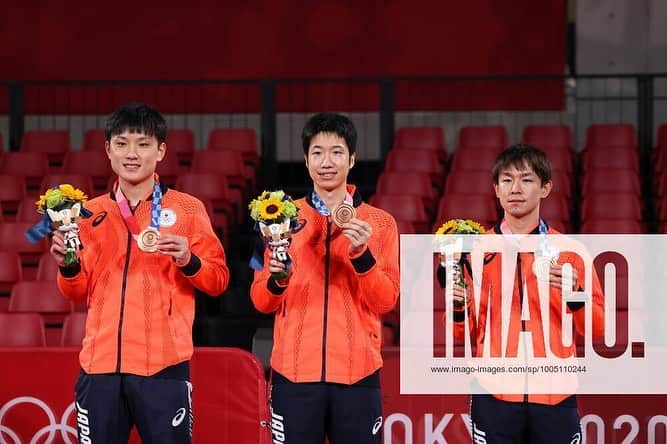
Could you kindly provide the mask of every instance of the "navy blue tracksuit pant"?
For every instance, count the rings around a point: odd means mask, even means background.
[[[326,383],[294,383],[274,371],[272,375],[270,402],[271,403],[273,443],[298,444],[322,444],[327,436],[330,444],[380,444],[382,435],[382,403],[379,376],[379,371],[353,385]]]
[[[489,394],[474,394],[471,400],[472,442],[476,444],[579,444],[583,442],[577,405],[575,396],[571,396],[555,406],[524,402],[509,402],[500,400]]]
[[[75,386],[78,439],[80,443],[127,444],[132,426],[136,426],[143,443],[162,444],[190,444],[191,440],[193,421],[191,405],[192,386],[189,380],[189,363],[185,362],[168,368],[157,374],[149,377],[126,374],[86,374],[82,370]]]

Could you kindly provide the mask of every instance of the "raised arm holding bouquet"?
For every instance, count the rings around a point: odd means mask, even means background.
[[[256,228],[261,235],[265,245],[270,249],[270,257],[285,264],[285,269],[279,272],[273,273],[273,277],[278,281],[289,277],[289,267],[291,260],[288,251],[292,235],[298,228],[297,216],[299,209],[290,196],[286,195],[283,190],[265,191],[249,204],[252,219],[256,221]],[[255,255],[252,262],[253,268],[262,269],[261,255]]]
[[[66,249],[64,265],[69,266],[79,263],[77,252],[83,247],[78,235],[79,231],[78,222],[82,217],[86,218],[91,215],[83,206],[88,199],[84,192],[67,183],[49,189],[36,201],[37,211],[41,214],[45,214],[43,219],[24,234],[31,242],[35,243],[53,231],[59,231],[64,233],[64,242]]]

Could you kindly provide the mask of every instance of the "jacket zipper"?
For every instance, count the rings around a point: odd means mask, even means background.
[[[116,373],[120,373],[121,367],[122,337],[122,330],[124,314],[124,308],[125,298],[127,279],[127,275],[129,267],[131,248],[132,236],[130,232],[128,231],[127,241],[126,258],[123,275],[121,294],[121,299],[119,319],[118,330],[117,353],[117,358]]]
[[[517,253],[517,258],[518,287],[520,301],[519,312],[521,318],[523,310],[523,301],[524,297],[523,290],[522,265],[521,257],[521,253]],[[524,391],[523,402],[528,403],[527,385],[528,379],[527,373],[524,376]],[[521,319],[521,332],[525,331],[525,321]],[[524,339],[523,343],[524,349],[524,356],[527,356],[526,343]]]
[[[325,382],[326,374],[326,353],[327,331],[328,303],[329,272],[330,258],[331,227],[331,222],[327,220],[327,231],[325,245],[326,248],[325,253],[325,271],[324,290],[323,325],[322,348],[322,363],[321,382]]]

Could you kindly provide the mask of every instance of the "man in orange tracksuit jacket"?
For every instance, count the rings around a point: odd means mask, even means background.
[[[80,355],[81,373],[76,384],[76,401],[79,442],[120,443],[127,442],[131,428],[135,424],[144,443],[190,443],[192,430],[191,391],[189,361],[193,352],[192,333],[195,288],[211,295],[219,295],[227,287],[229,275],[222,246],[212,229],[204,205],[194,197],[162,186],[155,174],[156,165],[165,155],[166,122],[157,111],[142,104],[128,104],[117,109],[106,123],[106,151],[118,180],[111,192],[91,200],[85,206],[93,215],[80,223],[80,237],[84,248],[80,253],[80,265],[65,267],[63,237],[61,233],[54,233],[51,252],[61,268],[56,283],[68,299],[87,301],[88,309],[85,337]],[[149,242],[159,236],[155,246]]]
[[[314,116],[306,123],[302,135],[306,164],[315,189],[297,203],[301,209],[299,217],[306,225],[292,237],[290,275],[280,282],[270,275],[286,269],[284,264],[265,255],[263,268],[256,270],[250,295],[257,309],[263,313],[275,312],[274,345],[271,358],[272,376],[271,402],[274,442],[293,444],[321,444],[327,436],[331,444],[364,443],[381,443],[382,405],[378,371],[382,367],[380,314],[390,311],[395,304],[399,290],[397,226],[392,216],[363,202],[356,188],[346,183],[349,170],[355,163],[356,131],[349,118],[336,114],[322,113]],[[342,201],[353,205],[357,216],[339,228],[332,222],[330,214]]]
[[[501,330],[499,323],[509,323],[509,330],[529,331],[533,340],[526,343],[535,345],[528,354],[539,358],[547,355],[545,348],[559,356],[573,356],[575,345],[564,346],[560,343],[562,314],[563,263],[572,264],[572,290],[584,291],[584,265],[579,257],[571,253],[556,254],[548,270],[550,320],[550,342],[545,345],[545,333],[536,321],[539,312],[538,282],[533,265],[535,258],[534,253],[518,253],[509,320],[488,312],[500,310],[504,278],[501,255],[487,255],[484,262],[481,295],[473,295],[473,283],[468,267],[463,267],[466,286],[453,285],[455,308],[453,316],[455,337],[461,339],[464,335],[466,309],[471,319],[477,319],[477,325],[469,323],[469,332],[475,344],[477,357],[482,357],[485,344],[491,356],[503,356],[502,343],[496,338],[484,336],[487,330],[491,333]],[[501,390],[510,386],[527,390],[527,381],[524,374],[511,374],[501,378],[478,376],[481,391],[490,394],[472,394],[471,413],[473,442],[493,444],[544,444],[577,443],[582,441],[576,398],[572,391],[561,394],[547,394],[539,392],[540,383],[550,391],[556,385],[564,389],[574,387],[576,376],[550,374],[531,378],[531,393],[519,394],[503,394]],[[542,236],[559,233],[540,218],[540,201],[549,195],[552,187],[550,162],[542,151],[530,145],[520,144],[509,147],[499,154],[492,172],[495,192],[505,213],[503,218],[489,234],[532,234]],[[604,298],[597,275],[593,269],[592,293],[593,336],[598,339],[604,335]],[[583,333],[585,324],[583,302],[567,302],[567,308],[572,314],[574,326],[578,333]],[[515,337],[511,335],[505,350],[517,357],[526,356]],[[527,303],[531,321],[521,321],[521,307]],[[438,269],[438,279],[444,284],[444,268]],[[474,297],[479,297],[479,318],[475,311]]]

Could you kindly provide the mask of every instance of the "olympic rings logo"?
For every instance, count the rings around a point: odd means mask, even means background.
[[[64,412],[59,423],[56,420],[55,414],[47,404],[40,399],[28,396],[23,396],[12,399],[0,408],[0,444],[9,444],[10,442],[5,440],[5,434],[11,439],[11,444],[22,444],[18,435],[10,428],[2,424],[6,413],[13,407],[17,405],[26,403],[35,405],[42,409],[49,420],[49,424],[43,427],[37,431],[30,441],[30,444],[37,444],[44,434],[48,434],[43,444],[49,444],[53,442],[56,432],[60,432],[61,437],[66,444],[76,444],[77,432],[75,428],[66,424],[69,418],[75,410],[75,406],[74,402],[67,407]],[[72,442],[68,434],[73,435],[75,439]]]

